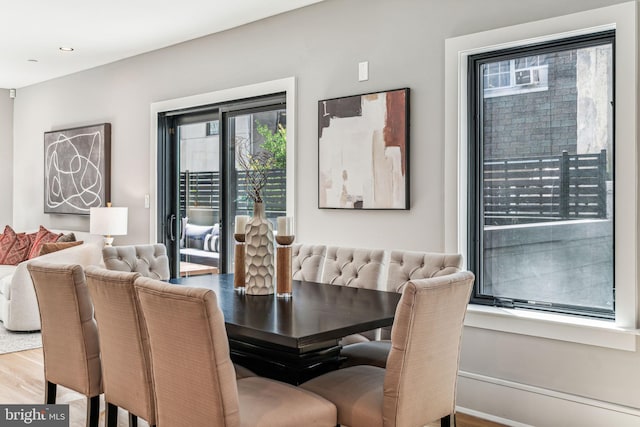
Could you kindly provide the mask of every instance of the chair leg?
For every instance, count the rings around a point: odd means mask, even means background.
[[[118,407],[112,403],[106,402],[105,414],[106,426],[107,427],[117,427],[118,409]]]
[[[100,395],[92,397],[87,397],[87,424],[86,422],[87,427],[98,427],[98,423],[100,410]]]
[[[137,427],[138,423],[137,424],[138,418],[138,417],[130,412],[129,413],[129,427]]]
[[[447,416],[441,418],[441,427],[453,427],[455,426],[451,424],[451,415],[447,415]]]
[[[57,384],[51,382],[47,380],[45,386],[45,404],[55,404],[57,391]]]

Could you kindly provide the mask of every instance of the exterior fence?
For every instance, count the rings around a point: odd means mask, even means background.
[[[574,219],[601,219],[607,217],[607,193],[606,184],[607,170],[606,149],[597,154],[569,154],[565,151],[560,156],[543,156],[485,160],[483,172],[484,176],[483,194],[485,225],[500,225]]]
[[[180,172],[180,210],[182,217],[187,216],[187,209],[211,210],[216,222],[220,211],[221,183],[219,172],[187,172]],[[268,218],[275,218],[286,214],[286,171],[282,169],[274,169],[267,172],[267,183],[262,193],[266,213]],[[241,171],[236,171],[236,175],[232,181],[236,184],[238,197],[235,201],[235,209],[238,214],[245,213],[251,213],[253,209],[253,202],[247,197],[247,189],[246,175]]]

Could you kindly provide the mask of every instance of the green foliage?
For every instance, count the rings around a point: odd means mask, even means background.
[[[278,124],[278,128],[274,133],[269,129],[267,125],[256,122],[257,126],[257,132],[264,138],[264,142],[260,147],[264,150],[272,153],[274,157],[274,161],[271,167],[275,169],[286,169],[286,129],[280,124]]]

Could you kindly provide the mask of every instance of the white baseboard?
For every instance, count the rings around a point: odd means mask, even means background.
[[[598,427],[605,426],[628,427],[640,425],[640,409],[542,388],[464,371],[459,371],[457,397],[457,411],[513,427],[550,427],[563,426]]]

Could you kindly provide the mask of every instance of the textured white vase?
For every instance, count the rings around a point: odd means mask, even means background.
[[[274,262],[274,240],[272,226],[266,217],[264,211],[264,205],[261,203],[255,203],[253,216],[248,222],[245,229],[246,237],[246,253],[245,257],[246,277],[246,282],[245,293],[252,295],[268,295],[274,293],[274,279],[275,275]]]

